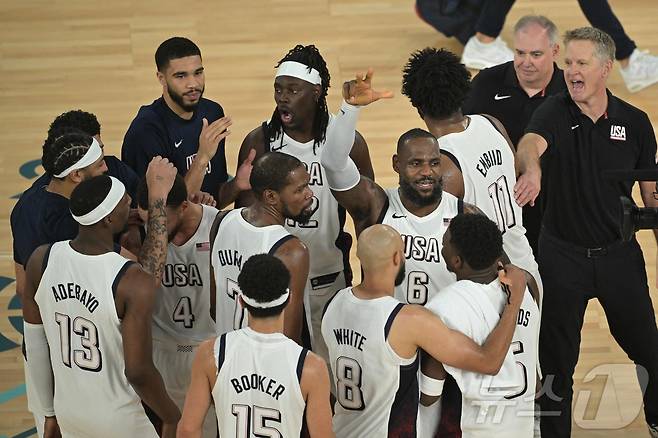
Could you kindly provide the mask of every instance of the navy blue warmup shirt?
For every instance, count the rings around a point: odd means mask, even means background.
[[[191,164],[198,150],[199,136],[201,132],[203,118],[207,119],[209,124],[224,116],[223,108],[217,103],[202,97],[190,121],[182,119],[169,108],[161,96],[151,104],[141,107],[126,133],[122,147],[121,156],[122,161],[129,165],[140,177],[144,176],[149,163],[154,156],[162,156],[172,161],[180,174],[185,175]],[[224,140],[221,140],[215,157],[210,161],[208,170],[202,185],[201,190],[216,196],[220,185],[227,181],[227,175]]]

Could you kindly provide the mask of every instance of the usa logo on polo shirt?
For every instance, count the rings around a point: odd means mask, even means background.
[[[610,135],[610,139],[614,140],[618,140],[625,141],[626,139],[626,131],[624,126],[612,125],[611,126]]]

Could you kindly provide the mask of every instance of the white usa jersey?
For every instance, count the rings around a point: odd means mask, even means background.
[[[246,327],[247,313],[240,304],[238,297],[240,290],[237,281],[242,265],[252,256],[258,254],[268,254],[273,255],[280,246],[293,236],[282,225],[272,225],[261,227],[254,226],[242,217],[243,208],[230,211],[222,218],[212,246],[211,264],[213,269],[216,288],[216,332],[219,336],[224,333]]]
[[[540,317],[538,307],[527,287],[526,289],[508,355],[499,374],[493,377],[461,370],[444,365],[445,369],[454,377],[462,392],[462,405],[461,426],[464,437],[513,437],[524,438],[533,436],[534,418],[534,400],[537,369],[537,354]],[[499,320],[507,299],[501,288],[500,283],[497,279],[487,285],[465,280],[459,281],[443,291],[428,304],[427,308],[439,315],[447,326],[464,334],[479,344],[483,344]],[[488,388],[497,388],[494,393]]]
[[[187,344],[197,344],[215,335],[215,327],[210,315],[210,241],[210,230],[218,210],[210,206],[202,205],[202,218],[196,231],[186,242],[179,246],[169,242],[166,262],[160,287],[156,295],[153,317],[153,338],[160,341]]]
[[[337,293],[327,306],[322,322],[322,333],[328,348],[333,380],[336,387],[336,400],[333,427],[336,437],[349,438],[398,436],[415,437],[419,394],[417,381],[418,355],[408,359],[398,356],[387,341],[388,333],[396,316],[404,304],[390,296],[366,300],[357,298],[349,287]]]
[[[455,275],[449,272],[446,265],[441,256],[442,242],[443,236],[448,227],[451,219],[463,210],[463,205],[459,199],[444,191],[439,205],[433,212],[426,216],[422,217],[415,216],[404,207],[400,199],[398,188],[386,190],[388,201],[388,206],[381,222],[392,227],[399,232],[403,239],[405,254],[405,268],[407,275],[403,283],[395,288],[395,297],[402,302],[424,305],[443,288],[456,281]]]
[[[301,143],[288,136],[285,132],[280,132],[274,140],[269,141],[269,150],[289,154],[299,159],[303,163],[310,175],[309,185],[313,192],[313,206],[314,212],[307,224],[301,225],[291,219],[287,219],[285,225],[290,233],[300,238],[309,248],[310,259],[308,281],[309,294],[330,286],[334,281],[340,272],[349,267],[349,252],[351,244],[351,236],[343,230],[346,217],[345,209],[339,205],[332,194],[327,182],[325,172],[320,163],[320,159],[324,149],[324,142],[316,147],[313,140],[305,143]],[[332,124],[335,119],[331,114],[328,124]]]
[[[212,391],[219,428],[219,435],[223,437],[250,438],[261,437],[299,437],[306,405],[301,390],[300,383],[305,359],[308,351],[281,333],[263,334],[247,328],[223,334],[215,342],[215,361],[218,372],[216,381]]]
[[[497,223],[503,237],[503,248],[512,263],[531,273],[537,282],[540,282],[537,264],[525,234],[522,219],[522,210],[514,200],[513,189],[516,183],[515,157],[506,139],[487,118],[481,115],[469,115],[470,122],[467,128],[462,132],[448,134],[438,138],[441,151],[447,152],[455,158],[463,176],[464,186],[464,202],[477,206],[493,221]]]
[[[140,399],[125,377],[125,364],[120,321],[117,314],[114,296],[120,279],[132,262],[114,252],[92,256],[81,254],[70,247],[70,241],[55,242],[46,254],[44,260],[45,269],[35,296],[40,312],[49,346],[55,386],[54,406],[58,421],[65,436],[124,437],[157,437],[155,430],[146,416]]]

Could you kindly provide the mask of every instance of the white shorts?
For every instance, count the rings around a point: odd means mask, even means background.
[[[169,342],[164,342],[153,339],[153,362],[161,375],[168,393],[173,400],[182,412],[184,405],[185,397],[190,384],[192,366],[197,346],[196,344],[176,344]],[[215,411],[211,408],[206,416],[203,428],[203,438],[216,438],[217,434],[217,423]]]

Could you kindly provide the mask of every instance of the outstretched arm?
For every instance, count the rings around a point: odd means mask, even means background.
[[[541,169],[539,160],[542,154],[546,151],[548,144],[546,140],[540,135],[533,133],[528,133],[523,136],[519,143],[516,156],[516,169],[519,176],[516,184],[514,188],[514,194],[515,200],[519,206],[523,206],[529,203],[532,207],[541,189]]]
[[[459,332],[449,328],[437,317],[428,310],[420,306],[410,305],[405,306],[399,313],[393,324],[389,338],[398,345],[407,345],[402,338],[415,341],[416,345],[442,363],[465,370],[486,374],[495,375],[500,369],[509,348],[526,285],[525,274],[521,269],[511,265],[507,265],[504,271],[499,271],[499,279],[511,290],[510,297],[498,324],[490,334],[483,346],[479,346],[471,339]]]
[[[350,157],[350,153],[355,140],[355,129],[360,109],[357,105],[364,106],[382,98],[392,98],[392,92],[379,92],[371,88],[372,73],[370,69],[366,75],[358,74],[356,80],[344,83],[343,92],[344,101],[334,123],[327,132],[327,148],[330,152],[322,154],[322,164],[327,172],[327,176],[332,192],[340,204],[349,211],[357,224],[358,229],[374,223],[386,200],[385,192],[370,179],[360,175],[356,164]]]

